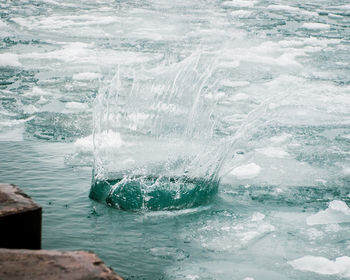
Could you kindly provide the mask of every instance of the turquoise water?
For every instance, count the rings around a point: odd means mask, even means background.
[[[126,176],[118,179],[112,180],[97,181],[93,182],[89,195],[89,197],[96,200],[118,209],[135,211],[140,210],[175,210],[194,207],[206,204],[210,202],[218,191],[219,182],[205,180],[200,178],[178,177],[162,177],[154,176],[138,176],[130,177]]]
[[[350,211],[348,207],[350,200],[350,5],[344,1],[181,1],[83,1],[14,1],[0,2],[0,181],[17,184],[43,206],[43,249],[92,250],[126,279],[334,279],[348,278],[350,274]],[[94,158],[92,141],[94,101],[100,89],[111,84],[112,78],[119,69],[128,69],[122,76],[134,86],[133,91],[140,100],[152,97],[159,101],[155,110],[150,107],[148,113],[166,117],[165,125],[175,134],[182,130],[173,124],[187,124],[188,136],[204,130],[199,139],[205,139],[209,134],[213,143],[225,148],[226,160],[220,169],[218,190],[204,204],[178,210],[151,210],[123,211],[89,199]],[[209,118],[202,122],[202,115],[186,114],[185,105],[191,104],[190,88],[198,88],[200,113],[209,113]],[[170,84],[177,97],[173,104],[163,104],[161,96]],[[106,135],[102,149],[120,145],[117,135]],[[137,115],[129,119],[130,129],[137,128],[145,116]],[[131,108],[128,97],[121,94],[118,105],[126,110]],[[172,76],[178,69],[183,69],[182,75]]]

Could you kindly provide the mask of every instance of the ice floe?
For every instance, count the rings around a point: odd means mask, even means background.
[[[239,179],[251,179],[257,176],[258,176],[262,169],[260,166],[254,163],[251,163],[243,165],[236,167],[228,174],[234,176]]]
[[[94,80],[99,79],[103,76],[102,75],[98,73],[88,72],[84,72],[82,73],[78,73],[73,75],[73,80],[84,81]]]
[[[307,271],[312,272],[323,275],[331,275],[343,277],[350,278],[350,257],[346,256],[339,257],[335,259],[335,261],[330,260],[326,258],[317,256],[305,256],[298,259],[288,262],[294,269],[302,271]]]
[[[339,200],[335,200],[330,202],[328,207],[326,210],[322,210],[317,213],[310,216],[306,219],[307,224],[311,226],[314,225],[322,224],[343,223],[349,223],[350,221],[350,209],[345,202]]]
[[[233,0],[231,1],[226,1],[222,2],[222,6],[227,7],[246,7],[244,8],[253,7],[257,2],[258,1],[241,0]]]
[[[309,22],[311,23],[303,23],[302,27],[306,29],[313,30],[326,30],[330,28],[330,25],[329,24],[317,23],[313,23]]]
[[[19,62],[19,58],[17,54],[11,53],[4,53],[0,54],[0,67],[10,66],[11,67],[19,67],[23,65]]]
[[[288,152],[279,147],[267,147],[265,148],[260,148],[256,149],[257,152],[271,158],[286,158],[290,156]]]

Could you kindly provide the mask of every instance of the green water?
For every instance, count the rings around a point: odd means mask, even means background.
[[[209,180],[194,178],[189,178],[184,176],[180,177],[137,176],[130,177],[126,176],[123,178],[105,181],[99,181],[93,182],[90,192],[89,197],[98,201],[103,202],[110,206],[124,210],[172,210],[196,207],[206,204],[211,201],[218,190],[219,182],[213,182]]]
[[[299,186],[280,189],[275,186],[220,185],[218,194],[213,196],[212,202],[203,206],[188,209],[171,211],[122,211],[88,199],[90,188],[91,168],[74,168],[67,166],[64,155],[73,149],[72,144],[30,141],[24,142],[9,142],[1,141],[3,155],[0,165],[2,181],[18,184],[39,203],[43,206],[43,248],[48,249],[81,250],[93,250],[110,266],[127,279],[185,279],[197,274],[202,279],[243,279],[248,276],[258,279],[299,279],[305,274],[294,270],[285,262],[304,254],[322,254],[333,256],[347,254],[349,224],[342,224],[332,228],[328,225],[309,226],[305,224],[306,217],[327,207],[327,203],[335,199],[340,199],[349,203],[348,191],[346,178],[334,181],[332,188]],[[333,278],[307,272],[307,279],[333,279]]]

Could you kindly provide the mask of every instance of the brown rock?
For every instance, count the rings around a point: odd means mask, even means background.
[[[0,279],[13,280],[56,280],[60,279],[69,280],[122,280],[114,271],[106,266],[94,253],[83,251],[74,251],[70,252],[38,250],[0,249]]]
[[[41,207],[34,202],[29,196],[24,193],[16,186],[7,184],[0,184],[0,247],[5,248],[14,248],[37,249],[41,249],[41,234],[42,212]]]

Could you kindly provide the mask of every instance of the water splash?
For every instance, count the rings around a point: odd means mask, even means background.
[[[146,69],[118,66],[115,76],[101,87],[94,104],[94,169],[90,197],[121,209],[176,209],[197,206],[210,200],[217,191],[220,180],[222,165],[238,140],[248,138],[264,120],[260,118],[265,114],[272,100],[276,102],[287,95],[288,91],[268,98],[248,114],[246,118],[232,135],[223,136],[223,130],[220,128],[225,111],[220,106],[219,100],[220,92],[223,82],[217,78],[222,68],[220,52],[213,52],[198,51],[178,62],[164,60],[163,65]]]

